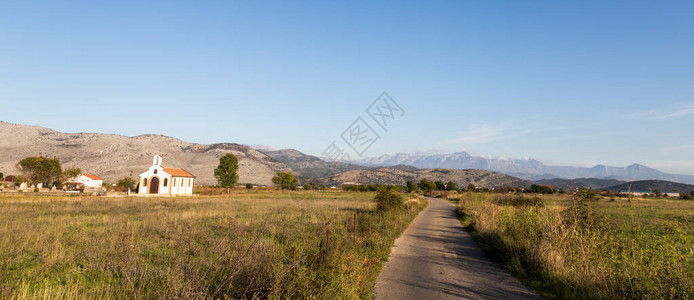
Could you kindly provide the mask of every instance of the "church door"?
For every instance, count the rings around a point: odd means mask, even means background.
[[[157,177],[152,177],[150,183],[150,188],[149,193],[152,194],[157,194],[159,189],[159,178]]]

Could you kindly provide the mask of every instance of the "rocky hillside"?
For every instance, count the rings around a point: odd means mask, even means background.
[[[329,185],[352,184],[382,184],[403,185],[409,180],[419,181],[423,178],[433,181],[453,182],[460,187],[464,187],[471,183],[478,187],[497,188],[506,186],[519,187],[527,187],[531,185],[531,182],[523,180],[503,174],[482,170],[425,169],[393,168],[377,168],[373,169],[348,171],[328,177],[325,182],[320,183]]]
[[[132,173],[134,177],[147,170],[152,163],[152,155],[157,154],[163,155],[163,166],[182,168],[197,176],[196,184],[214,184],[213,170],[218,164],[220,157],[227,153],[233,153],[239,160],[239,182],[261,185],[271,185],[271,178],[278,171],[286,171],[290,170],[287,166],[254,149],[238,144],[220,144],[206,145],[191,143],[161,135],[145,135],[130,137],[120,135],[89,133],[62,133],[42,127],[11,124],[0,121],[0,172],[7,174],[16,173],[15,164],[24,157],[41,155],[59,158],[64,166],[75,166],[81,168],[87,173],[91,173],[113,182]]]
[[[368,169],[368,167],[359,166],[341,162],[333,162],[325,161],[317,157],[305,154],[299,151],[292,149],[272,150],[256,148],[270,157],[286,165],[297,173],[303,180],[310,180],[334,175],[342,172],[361,169]]]

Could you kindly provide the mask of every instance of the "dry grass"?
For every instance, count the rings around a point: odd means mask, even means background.
[[[464,194],[460,200],[460,209],[464,221],[472,230],[478,241],[488,253],[502,260],[509,269],[524,282],[550,298],[571,299],[694,299],[694,201],[685,201],[661,199],[635,200],[606,198],[588,202],[562,195],[538,196],[542,204],[537,206],[534,201],[519,201],[514,195],[492,194]]]
[[[39,298],[51,299],[174,298],[370,298],[379,271],[387,257],[393,241],[426,204],[422,201],[410,202],[403,212],[379,214],[374,211],[373,193],[350,193],[339,191],[318,191],[290,192],[251,190],[237,190],[233,195],[172,198],[121,198],[34,196],[24,195],[0,196],[0,298],[18,299]]]

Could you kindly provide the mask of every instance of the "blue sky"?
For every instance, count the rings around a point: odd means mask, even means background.
[[[0,5],[0,120],[16,123],[39,125],[65,132],[99,132],[129,135],[158,133],[200,143],[231,142],[295,149],[319,155],[385,90],[407,113],[392,123],[365,155],[372,156],[397,152],[452,152],[464,150],[481,155],[536,158],[550,165],[626,165],[637,162],[669,172],[694,174],[694,38],[694,2],[598,1],[538,1],[344,2],[340,4],[323,2],[139,1],[3,1]]]

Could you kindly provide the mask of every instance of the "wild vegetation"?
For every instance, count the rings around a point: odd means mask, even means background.
[[[652,199],[611,198],[598,196],[585,189],[574,195],[535,195],[472,193],[464,193],[454,197],[459,201],[459,210],[464,222],[482,247],[489,255],[502,261],[509,270],[526,284],[550,298],[567,299],[694,299],[694,202],[664,198]]]
[[[395,239],[425,205],[425,201],[411,199],[403,204],[401,209],[378,211],[374,199],[375,193],[353,193],[341,191],[286,191],[255,189],[238,189],[230,195],[172,198],[122,198],[21,195],[0,195],[0,298],[120,299],[125,298],[203,298],[226,299],[251,298],[326,299],[371,298],[375,281]]]

